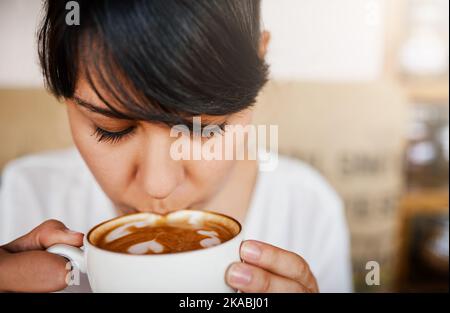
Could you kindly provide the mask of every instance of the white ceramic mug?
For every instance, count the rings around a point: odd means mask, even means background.
[[[242,239],[242,231],[240,223],[232,218],[224,215],[204,211],[184,210],[171,213],[163,217],[159,215],[150,213],[139,213],[122,216],[105,222],[96,226],[85,236],[83,249],[63,244],[57,244],[49,247],[47,251],[61,255],[67,258],[82,272],[87,274],[93,292],[234,292],[225,282],[225,273],[227,268],[232,262],[239,261],[239,250]],[[197,223],[206,220],[211,220],[226,224],[236,235],[231,239],[216,246],[197,250],[165,254],[137,255],[108,251],[95,246],[95,239],[107,229],[125,223],[144,220],[149,221],[155,221],[161,218],[173,220],[180,219],[187,220],[191,223]]]

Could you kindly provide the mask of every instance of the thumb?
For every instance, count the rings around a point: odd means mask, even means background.
[[[43,250],[57,243],[62,243],[79,247],[83,242],[83,235],[82,233],[69,230],[62,222],[55,220],[47,220],[25,235],[1,247],[11,253],[33,250]]]

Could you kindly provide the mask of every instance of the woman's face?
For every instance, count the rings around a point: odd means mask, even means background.
[[[74,142],[91,171],[104,191],[122,213],[131,213],[137,211],[153,212],[162,214],[172,211],[188,208],[202,209],[205,204],[226,184],[231,172],[237,161],[233,160],[174,160],[170,155],[170,147],[178,138],[170,136],[170,127],[161,124],[138,121],[125,120],[109,117],[91,110],[72,100],[67,100],[67,109]],[[224,117],[201,116],[202,122],[217,124],[225,122],[230,125],[248,125],[251,121],[251,110],[244,111]],[[86,81],[80,79],[76,87],[75,96],[83,101],[101,109],[108,110],[107,106],[99,99]],[[96,131],[97,127],[106,131],[115,133],[120,132],[125,133],[132,130],[119,139],[112,141],[105,138],[99,141],[99,137]],[[216,139],[210,138],[202,138],[202,142]]]

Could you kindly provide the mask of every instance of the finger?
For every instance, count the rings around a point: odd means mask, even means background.
[[[279,292],[298,293],[310,292],[308,289],[298,282],[284,277],[279,276],[252,265],[238,262],[231,265],[228,269],[226,275],[226,281],[231,287],[247,293],[275,293]]]
[[[317,285],[316,280],[309,267],[308,263],[300,256],[294,253],[259,241],[251,240],[247,240],[242,243],[240,253],[242,260],[250,264],[260,267],[277,275],[292,279],[313,290],[317,290]]]
[[[45,249],[56,243],[63,243],[75,246],[81,246],[83,242],[83,234],[69,230],[62,222],[55,220],[48,220],[37,227],[27,234],[1,247],[9,252],[18,252],[32,250],[40,250]]]
[[[0,291],[25,292],[48,292],[57,291],[63,289],[67,286],[66,278],[71,267],[67,260],[60,256],[43,251],[28,251],[24,252],[3,254],[0,255]]]

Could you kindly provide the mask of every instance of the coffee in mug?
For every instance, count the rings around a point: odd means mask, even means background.
[[[209,248],[221,244],[233,238],[236,232],[235,228],[222,218],[215,220],[204,221],[200,219],[198,221],[187,218],[171,220],[170,218],[162,217],[157,220],[151,219],[124,222],[121,224],[115,224],[95,236],[92,241],[94,245],[102,249],[121,253],[136,254],[140,255],[145,254],[159,254],[174,253]]]

